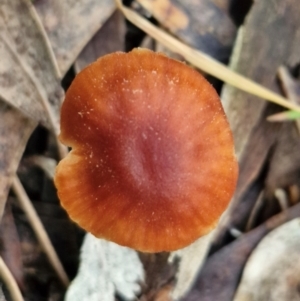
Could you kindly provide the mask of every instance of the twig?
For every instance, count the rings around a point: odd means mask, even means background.
[[[38,216],[21,183],[16,175],[13,180],[12,186],[13,190],[17,197],[19,201],[22,208],[26,214],[31,225],[44,251],[62,283],[67,287],[69,284],[69,280],[67,275],[65,271],[49,238]]]
[[[0,276],[7,288],[13,301],[24,301],[20,290],[15,280],[10,271],[4,262],[1,256],[0,257]]]
[[[233,71],[217,61],[205,54],[186,45],[170,35],[158,28],[135,12],[123,6],[120,0],[116,0],[117,5],[127,19],[142,30],[168,48],[172,51],[181,55],[189,62],[205,72],[239,89],[282,106],[300,112],[300,107],[290,102],[286,99],[270,90]]]

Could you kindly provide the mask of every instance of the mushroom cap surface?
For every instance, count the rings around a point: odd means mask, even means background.
[[[232,134],[217,93],[207,80],[196,71],[180,62],[169,58],[164,55],[143,49],[136,49],[128,53],[117,52],[100,58],[80,72],[75,78],[67,92],[61,111],[61,128],[60,141],[73,149],[59,164],[56,171],[55,182],[61,204],[66,210],[72,220],[97,237],[106,239],[122,245],[146,252],[169,251],[185,247],[214,228],[233,195],[237,179],[238,167],[235,155]]]

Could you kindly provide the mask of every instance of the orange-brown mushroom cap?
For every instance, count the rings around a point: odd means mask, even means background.
[[[68,90],[61,111],[61,141],[73,149],[59,164],[56,172],[55,181],[61,203],[71,218],[83,228],[98,237],[107,239],[122,245],[146,252],[170,251],[184,247],[214,228],[218,220],[230,201],[235,188],[238,170],[234,151],[232,135],[218,96],[214,89],[199,73],[182,63],[148,50],[136,49],[128,53],[119,52],[102,57],[79,73]]]

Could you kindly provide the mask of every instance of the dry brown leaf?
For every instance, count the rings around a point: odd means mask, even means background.
[[[92,37],[113,12],[115,8],[115,3],[111,0],[63,0],[45,0],[47,1],[38,0],[33,2],[40,17],[53,49],[62,78],[63,77],[81,51]]]
[[[200,69],[201,70],[235,87],[252,95],[256,95],[261,98],[266,99],[287,108],[300,112],[300,108],[287,100],[283,97],[267,88],[234,71],[202,52],[186,45],[151,23],[132,10],[125,7],[120,0],[115,0],[119,8],[130,22],[134,24],[149,35],[173,51],[181,55],[184,59]]]
[[[60,125],[58,125],[60,105],[63,94],[54,64],[51,57],[51,53],[45,42],[43,34],[40,29],[38,20],[35,15],[31,5],[27,0],[3,0],[0,9],[1,16],[0,21],[0,39],[1,43],[0,52],[1,61],[0,70],[0,97],[8,103],[22,111],[27,116],[38,122],[41,122],[49,128],[53,129],[56,134]]]
[[[0,212],[2,213],[3,209],[11,182],[28,139],[37,123],[41,122],[57,134],[59,130],[59,114],[61,99],[63,94],[51,52],[45,41],[38,19],[32,6],[27,0],[3,0],[0,9],[0,39],[1,43],[0,52],[1,61],[0,68],[0,96],[1,100],[0,107],[1,124],[0,133],[0,146],[2,150],[0,160],[0,174],[1,180],[0,199],[1,205]],[[8,105],[18,108],[19,112]]]
[[[189,246],[183,249],[173,252],[172,256],[179,256],[179,264],[178,271],[176,277],[176,282],[174,288],[172,292],[172,296],[174,300],[178,300],[187,293],[193,284],[199,271],[204,263],[206,259],[207,254],[209,250],[211,241],[216,231],[215,229],[208,234],[200,238],[195,242]]]
[[[203,51],[213,57],[223,61],[228,59],[236,34],[236,30],[235,26],[227,14],[215,5],[212,1],[208,0],[197,1],[193,0],[187,0],[183,1],[177,0],[136,0],[145,8],[159,21],[161,25],[165,27],[178,37],[178,39],[194,47]]]
[[[235,296],[234,301],[261,301],[265,300],[274,301],[280,300],[299,301],[300,297],[299,287],[300,283],[300,230],[300,218],[296,218],[274,230],[263,239],[251,255],[244,270],[240,285]]]
[[[237,239],[212,255],[208,259],[200,273],[192,290],[180,301],[232,301],[241,276],[242,271],[249,256],[263,237],[272,230],[293,219],[300,216],[300,203],[279,214],[271,218],[260,226],[249,232],[242,235]],[[264,301],[269,299],[261,299],[258,301]],[[281,300],[289,300],[287,299],[278,299]]]
[[[281,0],[274,0],[271,5],[268,1],[262,1],[254,2],[245,22],[244,26],[240,29],[231,61],[231,68],[240,73],[276,91],[279,91],[276,81],[276,76],[278,68],[284,63],[293,66],[299,63],[300,33],[300,8],[298,1],[294,0],[288,0],[283,3]],[[226,84],[222,93],[222,98],[225,109],[234,134],[237,155],[240,159],[244,151],[249,140],[249,136],[255,127],[259,125],[258,122],[266,106],[266,103],[257,101],[254,96],[247,94]],[[278,41],[282,41],[279,46]]]
[[[272,5],[267,1],[254,2],[243,27],[240,29],[232,58],[231,67],[238,72],[274,90],[279,90],[276,77],[277,70],[284,62],[292,66],[297,64],[299,60],[300,36],[300,7],[297,0],[290,0],[283,2],[279,0],[273,0]],[[260,192],[259,190],[249,198],[245,198],[246,193],[250,192],[255,182],[263,173],[271,151],[277,140],[280,127],[266,124],[265,118],[269,115],[276,112],[277,108],[260,101],[255,97],[245,93],[226,84],[221,96],[234,135],[236,151],[240,162],[240,176],[236,196],[229,209],[220,231],[215,239],[220,246],[225,241],[228,228],[233,227],[239,227],[243,224],[252,204],[247,204],[241,200],[249,200],[254,203]],[[278,46],[278,40],[283,41],[278,48]],[[236,211],[236,215],[237,219],[232,217]],[[263,178],[259,181],[263,184]],[[240,214],[242,209],[244,215]]]
[[[80,54],[77,59],[75,65],[76,72],[78,72],[86,66],[96,60],[100,57],[106,54],[117,51],[124,51],[126,26],[124,17],[122,13],[117,9],[112,15],[103,25],[100,29],[91,40],[85,47]]]

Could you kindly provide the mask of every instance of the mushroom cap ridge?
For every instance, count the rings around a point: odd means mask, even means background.
[[[158,53],[142,49],[136,49],[128,53],[117,52],[100,58],[80,72],[75,78],[67,92],[61,111],[61,129],[60,140],[66,145],[72,147],[71,152],[59,164],[56,171],[55,182],[61,204],[66,210],[72,220],[97,237],[102,238],[145,252],[169,251],[185,247],[214,228],[233,195],[238,175],[238,167],[235,155],[232,134],[217,93],[207,80],[196,71],[182,63]]]

